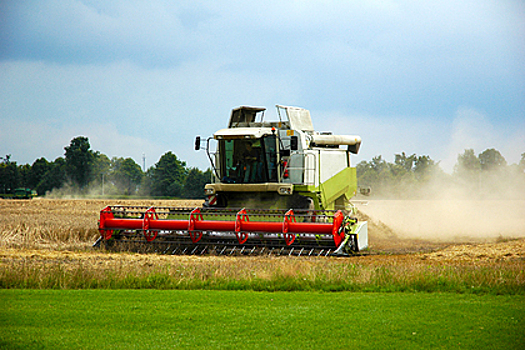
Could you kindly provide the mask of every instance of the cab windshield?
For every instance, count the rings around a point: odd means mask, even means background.
[[[278,182],[277,171],[277,139],[275,135],[267,135],[260,139],[242,139],[220,140],[219,144],[220,152],[220,156],[221,182],[228,183],[253,183]]]

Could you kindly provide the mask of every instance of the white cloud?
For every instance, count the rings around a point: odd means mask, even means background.
[[[206,157],[192,150],[194,135],[208,136],[226,124],[230,109],[243,104],[267,106],[270,114],[275,104],[298,105],[312,110],[315,128],[361,134],[364,145],[358,159],[368,159],[379,154],[389,159],[399,152],[427,154],[450,169],[462,148],[495,147],[512,163],[523,150],[525,78],[524,43],[521,35],[525,30],[525,6],[519,1],[445,1],[433,3],[414,1],[297,1],[293,2],[189,1],[170,2],[157,0],[142,2],[86,0],[50,1],[34,3],[6,2],[0,4],[6,20],[0,38],[0,115],[2,127],[0,149],[32,162],[32,141],[25,138],[23,129],[37,125],[49,138],[56,133],[68,134],[60,142],[42,139],[40,145],[55,157],[63,154],[63,148],[82,126],[89,126],[92,140],[103,153],[118,150],[117,144],[149,149],[147,153],[172,150],[191,165],[207,167]],[[492,137],[493,145],[479,141]],[[7,129],[20,136],[5,135]]]
[[[168,151],[163,146],[144,138],[120,134],[112,123],[101,124],[88,122],[82,124],[62,126],[48,124],[42,121],[26,121],[3,119],[0,122],[0,149],[2,153],[11,154],[11,159],[19,164],[31,164],[37,159],[43,157],[50,161],[62,156],[65,152],[64,147],[69,146],[71,140],[78,136],[88,137],[92,150],[101,152],[109,157],[131,157],[142,167],[142,155],[145,154],[147,159],[146,168],[157,162],[161,155]]]
[[[446,116],[431,119],[424,117],[407,116],[347,115],[338,112],[322,111],[311,111],[314,127],[319,131],[331,131],[336,134],[360,135],[363,141],[360,152],[354,159],[354,164],[364,160],[368,161],[373,157],[380,155],[389,162],[394,162],[394,155],[403,152],[407,154],[428,155],[435,161],[439,161],[442,169],[451,174],[458,155],[471,148],[478,154],[489,148],[495,148],[504,156],[509,164],[518,163],[521,158],[521,154],[525,152],[525,121],[510,124],[506,123],[499,124],[491,121],[486,115],[479,111],[471,108],[459,108],[453,116]]]
[[[410,116],[346,115],[337,112],[317,111],[311,111],[312,117],[317,131],[331,131],[335,134],[359,135],[363,139],[359,154],[354,157],[354,164],[363,160],[367,161],[376,156],[381,155],[386,161],[394,162],[394,155],[404,152],[407,154],[428,155],[434,160],[439,161],[442,155],[443,139],[447,137],[447,121],[443,119],[430,120],[426,118]]]
[[[274,101],[292,101],[295,93],[287,84],[284,77],[262,76],[258,73],[222,71],[220,65],[199,62],[174,68],[149,69],[126,62],[102,66],[90,65],[84,66],[51,64],[42,62],[10,62],[0,63],[5,79],[0,86],[0,111],[2,128],[0,142],[0,149],[25,163],[30,163],[41,156],[53,159],[63,154],[63,148],[74,137],[81,134],[89,137],[92,142],[92,148],[110,156],[120,154],[112,152],[121,151],[120,156],[132,156],[128,151],[133,150],[134,157],[138,162],[145,151],[149,162],[156,162],[163,152],[171,150],[190,165],[206,168],[209,162],[204,154],[196,154],[193,149],[193,141],[196,135],[210,136],[217,130],[226,126],[231,108],[244,104],[273,106]]]

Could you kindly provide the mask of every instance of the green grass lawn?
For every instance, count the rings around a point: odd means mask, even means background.
[[[349,293],[289,292],[142,290],[0,290],[0,349],[98,349],[195,348],[254,349],[337,349],[358,347],[362,349],[419,349],[426,348],[525,349],[525,300],[523,296],[423,293]]]

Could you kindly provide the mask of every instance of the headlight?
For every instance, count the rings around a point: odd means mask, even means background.
[[[213,195],[215,192],[215,190],[211,188],[207,188],[206,190],[205,188],[205,195]]]
[[[279,194],[282,195],[291,195],[292,193],[292,188],[288,187],[280,187],[279,190]]]

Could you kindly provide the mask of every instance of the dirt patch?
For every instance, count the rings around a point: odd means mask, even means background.
[[[37,249],[0,249],[0,262],[8,264],[14,261],[45,264],[52,263],[78,263],[87,264],[93,268],[105,268],[111,266],[161,266],[173,264],[181,264],[189,266],[207,264],[219,265],[223,264],[232,265],[244,265],[248,262],[253,263],[261,263],[261,261],[274,261],[280,257],[260,257],[188,256],[128,253],[124,252],[117,253],[93,250],[87,251],[72,251]],[[347,258],[284,258],[288,260],[312,261],[319,260],[331,260],[346,261],[350,263],[380,264],[389,262],[406,263],[428,261],[455,263],[470,262],[525,262],[525,239],[512,240],[494,243],[451,245],[439,248],[431,252],[389,253],[377,253]],[[428,249],[428,246],[423,246],[421,250]]]
[[[516,240],[508,241],[490,244],[476,244],[454,245],[432,253],[424,254],[421,258],[432,260],[443,260],[466,261],[511,261],[518,260],[525,261],[525,239],[518,239]]]

